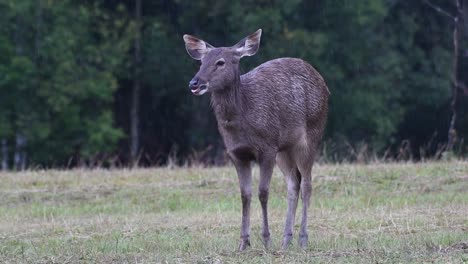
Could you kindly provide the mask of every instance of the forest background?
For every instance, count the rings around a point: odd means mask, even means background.
[[[442,158],[449,155],[466,156],[468,149],[464,139],[468,133],[468,75],[468,0],[462,0],[364,0],[356,1],[316,0],[312,1],[286,0],[229,1],[225,0],[194,1],[190,0],[83,0],[0,0],[0,160],[2,169],[19,169],[43,167],[158,165],[173,163],[225,164],[226,159],[221,138],[217,132],[216,121],[210,109],[209,96],[197,97],[191,95],[187,84],[199,66],[186,54],[182,34],[192,34],[216,46],[229,46],[259,28],[263,29],[261,48],[256,56],[243,59],[241,66],[243,73],[270,59],[281,57],[299,57],[311,63],[324,77],[331,91],[329,119],[320,158],[326,161],[365,161],[376,157],[384,159],[411,159]]]

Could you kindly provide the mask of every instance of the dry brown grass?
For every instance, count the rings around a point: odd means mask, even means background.
[[[463,263],[468,261],[468,163],[461,161],[452,162],[351,165],[320,165],[314,168],[314,186],[310,219],[310,248],[304,252],[295,245],[287,252],[278,250],[286,211],[286,189],[280,174],[276,171],[272,182],[270,206],[270,217],[274,246],[269,250],[263,249],[259,233],[261,216],[258,201],[253,201],[252,216],[252,248],[245,252],[236,252],[240,219],[240,201],[234,168],[198,168],[115,170],[32,171],[21,173],[0,173],[0,260],[5,262],[66,263],[110,262],[127,263],[272,263],[335,262],[342,263]]]

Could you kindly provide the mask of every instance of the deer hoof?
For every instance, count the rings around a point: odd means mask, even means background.
[[[291,243],[292,237],[292,235],[287,235],[285,236],[284,236],[281,248],[283,249],[281,250],[287,250]]]
[[[299,245],[302,249],[306,249],[308,246],[308,235],[306,234],[304,235],[300,235],[299,238]]]
[[[270,236],[265,236],[267,237],[263,237],[263,242],[264,246],[266,249],[270,248],[271,244],[271,241]]]
[[[239,251],[243,251],[249,247],[250,247],[250,240],[248,239],[244,240],[241,240],[239,246]]]

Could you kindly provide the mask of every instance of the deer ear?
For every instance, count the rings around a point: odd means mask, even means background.
[[[259,29],[256,32],[243,39],[235,45],[233,46],[240,57],[249,56],[255,55],[259,48],[262,31],[263,30]]]
[[[201,60],[209,51],[210,50],[215,48],[206,42],[193,36],[185,34],[183,37],[185,44],[186,49],[188,53],[193,59],[197,60]]]

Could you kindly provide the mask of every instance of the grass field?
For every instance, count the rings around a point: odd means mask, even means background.
[[[304,251],[297,246],[297,231],[292,246],[288,251],[279,251],[286,209],[286,186],[277,168],[273,177],[269,204],[273,244],[270,250],[263,249],[260,236],[261,213],[258,198],[252,201],[252,248],[242,253],[236,251],[239,234],[241,205],[236,174],[234,168],[191,168],[169,169],[38,171],[0,174],[0,262],[13,263],[197,263],[304,263],[468,263],[468,162],[454,161],[453,162],[356,165],[317,165],[314,169],[313,193],[309,225],[310,247]],[[258,170],[255,170],[255,186],[258,179]]]

